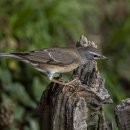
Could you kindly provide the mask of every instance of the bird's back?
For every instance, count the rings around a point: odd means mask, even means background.
[[[39,70],[52,71],[59,72],[57,71],[64,73],[62,72],[67,72],[72,70],[79,66],[80,62],[79,58],[79,54],[75,48],[47,48],[38,50],[23,52],[13,53],[7,54],[9,53],[0,53],[0,57],[5,57],[14,58],[23,61],[27,63],[29,63],[39,69]]]

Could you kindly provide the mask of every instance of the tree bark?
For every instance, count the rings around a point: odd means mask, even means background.
[[[66,86],[55,83],[51,83],[45,91],[44,91],[39,104],[39,118],[40,130],[110,130],[107,125],[103,112],[102,107],[103,104],[109,103],[112,101],[108,92],[104,86],[104,81],[101,76],[97,68],[97,64],[96,61],[88,61],[88,63],[82,66],[81,66],[75,70],[70,80],[72,80],[76,78],[76,80],[70,84],[72,86]],[[78,41],[76,45],[77,47],[82,46],[92,46],[96,47],[96,45],[92,42],[88,41],[83,35],[79,41]]]
[[[118,104],[115,110],[116,119],[117,125],[119,129],[120,130],[130,130],[130,98],[123,100],[121,104],[119,106]]]

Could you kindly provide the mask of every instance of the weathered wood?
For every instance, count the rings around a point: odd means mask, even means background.
[[[105,119],[104,112],[102,108],[99,113],[99,120],[98,125],[99,125],[97,130],[113,130],[113,127],[112,122],[107,122]]]
[[[115,110],[116,119],[117,125],[119,129],[120,130],[130,130],[130,98],[123,100],[121,104],[119,106],[118,104]]]
[[[2,103],[0,103],[0,130],[9,130],[13,122],[14,118],[13,111],[14,105],[12,101],[10,100],[7,101]]]
[[[88,61],[88,63],[80,67],[75,70],[71,80],[75,78],[77,78],[73,83],[72,81],[71,86],[63,86],[58,84],[52,83],[51,83],[47,89],[43,94],[40,101],[39,108],[39,118],[40,130],[97,130],[95,129],[104,130],[109,130],[107,129],[106,128],[104,116],[101,119],[101,115],[102,105],[106,103],[110,103],[111,101],[110,95],[108,93],[104,86],[104,81],[101,77],[97,69],[97,65],[96,61]],[[77,44],[77,48],[79,46],[87,46],[89,45],[93,46],[97,46],[92,42],[88,41],[83,35]]]

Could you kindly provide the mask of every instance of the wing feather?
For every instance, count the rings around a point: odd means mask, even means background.
[[[73,62],[78,60],[76,51],[72,48],[51,48],[47,49],[44,49],[33,51],[21,53],[12,53],[19,56],[19,57],[26,58],[24,59],[31,61],[29,62],[37,63],[41,63],[54,65],[58,65],[65,66],[70,64],[73,63]]]

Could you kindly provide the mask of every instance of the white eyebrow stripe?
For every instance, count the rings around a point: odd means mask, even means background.
[[[55,61],[57,62],[61,62],[55,59],[55,58],[51,56],[50,52],[47,51],[49,50],[43,50],[46,51],[51,58]]]
[[[89,51],[88,52],[94,55],[100,56],[101,55],[96,53]]]

